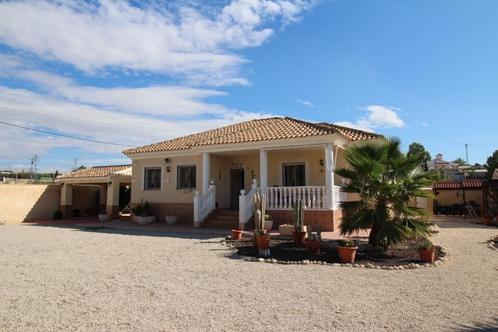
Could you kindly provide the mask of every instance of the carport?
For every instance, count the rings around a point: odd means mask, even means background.
[[[131,187],[131,165],[113,165],[109,166],[97,166],[81,170],[71,172],[57,177],[55,182],[61,184],[61,192],[60,205],[64,220],[72,218],[74,213],[73,202],[79,198],[76,192],[73,188],[79,186],[91,186],[98,187],[98,200],[95,201],[96,209],[101,213],[105,212],[110,220],[119,218],[119,213],[123,208],[129,204]]]

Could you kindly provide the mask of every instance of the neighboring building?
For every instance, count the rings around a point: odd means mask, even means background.
[[[224,222],[227,227],[244,226],[253,215],[253,195],[258,187],[267,197],[267,209],[276,224],[291,223],[292,214],[291,205],[300,198],[306,205],[305,220],[307,224],[321,226],[323,230],[335,230],[342,215],[339,209],[339,201],[346,197],[338,185],[344,180],[333,172],[335,168],[345,166],[344,149],[353,141],[377,139],[383,136],[327,123],[312,123],[290,118],[275,117],[244,122],[204,132],[127,150],[123,153],[132,159],[131,205],[148,202],[154,215],[161,221],[168,215],[177,215],[179,221],[197,226],[217,220]]]
[[[457,169],[458,165],[458,164],[450,162],[444,160],[442,154],[437,154],[435,159],[432,160],[427,162],[428,169],[431,170],[440,170],[453,169]]]
[[[427,164],[429,170],[437,170],[442,173],[445,178],[451,181],[459,181],[475,179],[487,179],[487,170],[483,166],[478,164],[472,165],[460,165],[457,163],[445,161],[442,154],[437,154],[435,159],[431,160]]]
[[[7,170],[0,170],[0,182],[7,182],[8,180],[9,179],[14,178],[15,175],[13,171]]]
[[[472,205],[476,207],[478,211],[481,211],[484,202],[483,199],[483,186],[484,180],[476,179],[478,180],[448,181],[439,182],[433,184],[433,192],[435,197],[437,212],[444,214],[461,214],[465,213],[464,205]]]

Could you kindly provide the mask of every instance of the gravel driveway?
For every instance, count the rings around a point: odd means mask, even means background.
[[[202,243],[199,238],[161,233],[141,233],[121,234],[111,231],[91,232],[68,228],[19,225],[0,225],[0,330],[165,330],[169,331],[200,330],[366,330],[471,330],[476,326],[498,330],[498,252],[490,249],[484,242],[493,235],[498,235],[498,229],[458,222],[440,222],[440,233],[434,237],[434,242],[446,248],[450,255],[447,263],[439,267],[413,270],[391,271],[312,265],[282,265],[248,262],[224,257],[228,253],[217,243]]]

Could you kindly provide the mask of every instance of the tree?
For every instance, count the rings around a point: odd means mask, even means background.
[[[488,171],[488,178],[491,179],[494,172],[494,170],[498,168],[498,150],[495,150],[493,154],[489,157],[488,158],[486,164],[486,168]]]
[[[369,243],[374,246],[382,246],[386,248],[392,245],[405,241],[413,236],[419,236],[426,237],[430,235],[428,230],[427,213],[424,209],[409,206],[409,200],[418,197],[431,197],[430,193],[421,189],[430,186],[432,182],[427,173],[421,170],[420,163],[428,156],[420,150],[405,154],[401,152],[399,139],[386,139],[387,140],[361,142],[351,146],[345,151],[345,158],[350,167],[337,169],[335,173],[349,180],[347,184],[343,186],[344,192],[353,193],[359,195],[359,200],[350,202],[342,202],[341,205],[345,212],[340,228],[340,234],[345,235],[350,235],[360,230],[371,229],[369,236]]]
[[[419,154],[423,155],[423,158],[420,167],[425,171],[429,170],[428,169],[427,162],[428,162],[432,159],[430,154],[425,148],[422,144],[415,142],[409,145],[408,154]]]
[[[452,162],[458,164],[459,166],[463,166],[466,165],[466,161],[462,158],[458,157],[460,158],[458,158]]]

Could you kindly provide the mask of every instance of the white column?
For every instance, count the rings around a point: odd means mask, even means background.
[[[260,150],[260,183],[261,193],[266,194],[266,190],[268,186],[268,155],[266,150]]]
[[[202,154],[202,193],[206,192],[208,190],[210,182],[209,177],[210,179],[210,154],[205,152],[203,153]]]
[[[239,229],[243,229],[246,220],[244,219],[246,218],[245,213],[246,208],[245,206],[246,200],[246,196],[245,191],[243,188],[240,192],[239,199]]]
[[[327,209],[331,209],[335,206],[335,202],[336,198],[335,199],[334,182],[334,152],[332,144],[327,144],[325,148],[325,159],[326,191],[327,205]]]

